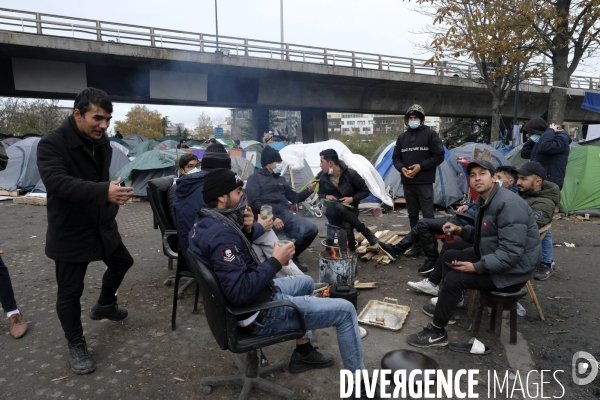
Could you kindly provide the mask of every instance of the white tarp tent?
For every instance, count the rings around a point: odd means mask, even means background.
[[[339,158],[345,162],[349,168],[353,169],[358,172],[360,176],[364,179],[371,193],[385,204],[391,207],[393,206],[392,198],[388,195],[385,188],[385,184],[381,176],[370,162],[363,156],[358,154],[346,153]]]
[[[320,157],[319,153],[323,150],[328,149],[335,149],[340,158],[345,154],[351,153],[351,151],[341,142],[337,140],[327,140],[329,141],[307,144],[301,144],[289,145],[280,150],[281,157],[285,161],[285,156],[289,154],[304,158],[307,162],[313,173],[315,176],[320,170]]]

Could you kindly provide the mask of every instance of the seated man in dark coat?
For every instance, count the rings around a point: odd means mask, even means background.
[[[393,255],[392,247],[382,242],[359,220],[359,202],[368,196],[370,192],[363,178],[354,169],[349,169],[345,163],[339,160],[337,152],[333,149],[327,149],[320,152],[320,166],[322,171],[316,177],[319,181],[318,195],[320,199],[329,200],[325,214],[328,220],[327,243],[333,246],[334,236],[337,230],[341,228],[347,232],[348,248],[352,251],[356,251],[356,243],[354,235],[354,229],[363,234],[371,246],[378,245],[393,260]]]
[[[295,241],[295,254],[293,260],[301,271],[306,272],[308,268],[301,264],[298,258],[300,254],[310,246],[318,233],[318,229],[315,224],[290,211],[290,203],[295,204],[303,202],[313,192],[316,185],[316,180],[311,181],[305,190],[299,193],[295,191],[281,175],[283,164],[279,152],[270,146],[266,146],[261,155],[261,161],[263,168],[255,171],[247,180],[246,189],[249,204],[254,214],[259,215],[263,204],[272,206],[275,232],[279,237],[282,232],[289,238]]]
[[[429,304],[423,307],[424,313],[433,317],[433,322],[420,332],[409,336],[407,342],[415,347],[445,346],[449,343],[445,326],[454,319],[454,311],[466,289],[513,292],[518,291],[535,275],[536,268],[541,258],[541,248],[538,229],[533,213],[527,202],[515,194],[496,185],[493,178],[494,168],[490,162],[481,160],[468,164],[467,169],[471,185],[479,194],[476,205],[475,226],[458,226],[448,222],[443,226],[443,230],[459,236],[467,242],[474,243],[474,247],[463,250],[450,250],[445,253],[444,261],[452,260],[451,264],[443,266],[443,277],[444,283],[436,306]]]

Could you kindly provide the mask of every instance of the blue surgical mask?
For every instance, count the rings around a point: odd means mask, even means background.
[[[414,129],[418,128],[421,124],[421,122],[419,121],[408,121],[408,126],[412,129]]]
[[[283,164],[281,163],[277,164],[273,170],[273,173],[276,174],[281,174],[281,173],[283,169]]]
[[[535,134],[530,137],[531,140],[537,143],[539,141],[540,137],[540,135],[539,134]]]

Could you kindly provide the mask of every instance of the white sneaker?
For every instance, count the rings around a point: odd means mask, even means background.
[[[368,333],[366,329],[362,327],[359,326],[360,337],[361,339],[365,337]]]
[[[430,300],[431,304],[435,306],[437,303],[439,297],[435,297]],[[462,307],[464,304],[464,296],[459,302],[457,306],[458,307]]]
[[[415,282],[408,282],[408,285],[413,288],[420,291],[433,296],[438,296],[439,288],[439,286],[433,284],[426,278],[421,281]]]

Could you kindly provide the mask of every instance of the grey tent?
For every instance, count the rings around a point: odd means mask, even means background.
[[[38,137],[31,137],[18,142],[8,147],[6,152],[9,159],[6,169],[0,172],[0,189],[11,191],[18,189],[27,192],[33,190],[41,178],[37,166],[37,148],[40,138]]]
[[[493,147],[483,144],[479,143],[467,143],[469,144],[464,144],[451,150],[449,152],[457,158],[464,157],[470,160],[473,160],[476,149],[479,150],[480,154],[485,150],[489,151],[491,156],[491,161],[495,167],[502,165],[512,165],[505,156]]]
[[[293,182],[293,186],[296,190],[300,191],[309,181],[313,179],[314,175],[308,163],[305,159],[302,159],[303,165],[301,168],[292,168],[292,164],[289,164],[282,175],[291,185]],[[290,167],[292,170],[293,181],[290,172]]]
[[[130,150],[130,149],[118,142],[111,141],[111,147],[113,147],[113,152],[114,150],[118,150],[120,151],[125,155],[127,156],[129,154]]]
[[[134,149],[136,147],[140,144],[148,140],[149,139],[144,136],[136,134],[131,134],[126,136],[122,139],[122,140],[126,142],[129,145],[130,149]]]
[[[512,149],[509,153],[507,153],[505,157],[511,165],[517,168],[519,168],[528,161],[527,159],[523,159],[521,156],[521,152],[523,145],[524,144],[521,144],[516,147]]]
[[[167,139],[160,142],[159,141],[159,145],[156,147],[158,150],[162,150],[175,149],[179,144],[179,142],[174,140]]]
[[[147,151],[139,156],[133,161],[126,165],[110,178],[115,179],[120,176],[126,185],[134,188],[134,195],[143,197],[147,196],[147,182],[152,179],[176,174],[175,156],[171,153],[166,151]]]
[[[35,187],[32,191],[32,193],[47,193],[45,186],[42,181],[41,178],[38,183],[37,183]]]
[[[6,145],[5,147],[8,147],[22,140],[23,139],[15,137],[12,137],[2,140],[2,143]]]
[[[266,145],[262,143],[252,140],[246,141],[240,141],[240,146],[244,150],[248,152],[256,152],[256,157],[254,163],[258,168],[262,168],[261,161],[261,156],[262,152]]]
[[[130,163],[129,158],[124,154],[122,150],[123,146],[115,142],[110,141],[110,144],[112,148],[112,154],[111,163],[109,169],[109,174],[112,176],[117,172]]]
[[[243,178],[245,180],[254,173],[254,167],[252,163],[248,160],[242,157],[236,156],[231,156],[231,164],[232,166],[231,170],[241,177],[245,170],[245,174]]]

